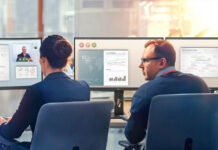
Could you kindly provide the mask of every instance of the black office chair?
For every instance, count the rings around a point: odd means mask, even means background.
[[[114,101],[100,101],[92,102],[86,101],[88,102],[78,102],[56,103],[51,103],[43,105],[39,112],[35,129],[33,137],[31,146],[31,150],[105,150],[106,148],[107,139],[109,127],[111,111],[114,106]]]
[[[150,108],[148,125],[147,136],[146,150],[218,150],[218,95],[214,94],[176,94],[174,95],[163,95],[155,96],[152,100]]]

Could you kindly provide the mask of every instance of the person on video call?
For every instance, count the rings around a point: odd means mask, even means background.
[[[22,46],[22,53],[18,54],[17,57],[16,61],[19,62],[25,62],[32,61],[31,57],[30,56],[26,51],[27,51],[27,47],[26,46]]]
[[[198,77],[193,75],[180,72],[175,69],[175,65],[176,55],[174,48],[169,42],[165,40],[158,39],[156,40],[148,41],[145,45],[145,47],[142,55],[141,62],[139,66],[142,70],[142,72],[144,79],[149,81],[141,86],[136,92],[133,97],[130,111],[130,115],[125,130],[125,135],[131,144],[136,144],[143,140],[145,136],[147,126],[149,109],[152,97],[161,94],[168,94],[191,93],[208,93],[210,92],[208,87],[202,79]]]
[[[71,62],[72,58],[72,47],[70,43],[66,39],[61,36],[57,35],[51,35],[46,38],[42,43],[40,50],[40,63],[43,74],[45,78],[44,80],[31,86],[27,88],[19,106],[17,110],[10,121],[0,117],[0,142],[6,140],[10,141],[21,136],[21,135],[29,125],[33,133],[35,126],[37,117],[40,107],[44,104],[52,102],[60,102],[83,101],[88,101],[90,98],[90,89],[88,84],[84,81],[76,81],[69,78],[63,71],[66,66]],[[19,145],[30,147],[30,143],[16,143],[17,146],[21,146]]]

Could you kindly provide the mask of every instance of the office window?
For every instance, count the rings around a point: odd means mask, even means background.
[[[65,37],[70,41],[73,43],[74,34],[75,22],[75,14],[74,7],[75,0],[48,0],[50,1],[44,0],[43,7],[43,18],[44,30],[44,34],[45,38],[47,35],[55,34],[59,34]]]
[[[37,37],[38,35],[38,8],[38,0],[11,0],[0,0],[0,37],[13,37],[11,38],[20,37]]]

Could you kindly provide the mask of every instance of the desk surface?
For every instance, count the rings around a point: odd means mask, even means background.
[[[110,128],[125,128],[126,124],[126,121],[125,121],[121,119],[111,119],[110,124]]]

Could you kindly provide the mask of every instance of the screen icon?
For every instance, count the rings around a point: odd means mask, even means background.
[[[92,43],[92,47],[94,48],[98,45],[96,43]]]
[[[84,43],[80,43],[79,46],[79,47],[83,48],[84,47]]]

